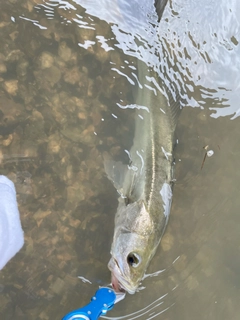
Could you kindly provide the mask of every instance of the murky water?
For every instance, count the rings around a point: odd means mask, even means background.
[[[134,101],[134,87],[137,83],[136,62],[139,58],[158,72],[160,81],[167,83],[173,94],[178,94],[184,107],[177,128],[178,145],[176,149],[176,179],[171,216],[165,235],[157,252],[148,269],[148,274],[157,274],[142,281],[145,289],[119,303],[107,316],[114,317],[173,320],[202,319],[238,319],[240,312],[239,300],[240,284],[239,185],[239,107],[240,59],[239,36],[240,6],[237,1],[189,1],[173,1],[168,3],[159,26],[153,5],[133,1],[131,6],[122,0],[113,5],[111,1],[41,1],[27,0],[19,2],[12,0],[0,5],[0,173],[8,176],[16,185],[22,224],[25,234],[25,246],[0,273],[0,315],[3,320],[18,319],[60,319],[69,311],[87,303],[99,286],[110,283],[110,274],[107,268],[112,237],[114,216],[117,205],[117,193],[104,174],[102,153],[107,150],[117,159],[124,159],[125,151],[131,147],[134,123],[133,110],[123,108]],[[204,156],[207,150],[215,151],[212,157]]]

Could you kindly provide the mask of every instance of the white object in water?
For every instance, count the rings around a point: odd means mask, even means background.
[[[214,154],[214,151],[213,150],[209,150],[207,153],[207,156],[210,157]]]
[[[21,225],[17,202],[16,197],[16,193],[14,185],[6,176],[0,175],[0,271],[7,263],[22,247],[24,243],[24,236],[23,231]]]

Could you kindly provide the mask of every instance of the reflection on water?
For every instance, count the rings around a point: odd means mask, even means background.
[[[118,11],[115,6],[111,6],[109,0],[104,0],[100,2],[96,0],[76,0],[77,3],[83,4],[89,14],[92,14],[114,24],[112,28],[125,54],[135,56],[153,66],[159,71],[159,76],[174,90],[181,94],[184,105],[210,107],[214,110],[211,116],[216,117],[228,115],[238,116],[239,110],[237,103],[237,93],[239,89],[239,67],[240,60],[239,38],[240,26],[239,22],[240,14],[240,4],[234,0],[228,1],[204,1],[201,9],[199,2],[195,0],[186,1],[182,0],[176,1],[170,1],[165,10],[160,25],[156,25],[156,14],[151,0],[148,4],[133,1],[135,5],[130,5],[124,0],[118,1]],[[104,10],[107,6],[108,10]]]
[[[107,150],[116,158],[122,158],[131,145],[133,133],[133,112],[126,105],[134,103],[134,84],[138,84],[136,58],[143,60],[159,73],[159,80],[167,83],[173,92],[180,95],[182,105],[186,106],[180,118],[177,133],[179,143],[176,149],[176,181],[171,217],[166,233],[147,273],[155,275],[144,279],[141,292],[122,301],[106,316],[115,317],[150,319],[239,319],[239,272],[240,262],[238,198],[239,182],[239,107],[237,98],[239,93],[239,26],[240,10],[238,1],[205,1],[200,4],[196,1],[171,1],[167,6],[159,26],[153,4],[134,1],[132,6],[122,0],[113,5],[111,1],[41,1],[27,0],[18,2],[12,0],[0,5],[0,124],[0,173],[8,176],[16,185],[23,228],[25,232],[25,247],[0,273],[0,314],[2,319],[60,319],[66,312],[86,304],[99,286],[109,284],[110,276],[107,266],[113,229],[113,219],[117,203],[117,195],[103,171],[102,152]],[[215,155],[206,159],[201,171],[206,145]]]

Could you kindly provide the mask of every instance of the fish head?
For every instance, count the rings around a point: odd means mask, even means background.
[[[156,247],[153,229],[153,224],[145,207],[144,203],[133,203],[119,209],[116,215],[114,236],[111,251],[112,256],[108,264],[108,267],[112,273],[112,282],[113,288],[117,291],[126,291],[131,294],[135,293],[143,277],[149,263],[155,251]]]
[[[150,259],[149,258],[147,242],[136,234],[131,234],[121,233],[116,240],[114,248],[111,252],[112,256],[109,262],[108,266],[112,274],[112,282],[113,288],[117,291],[124,290],[131,294],[135,293],[143,277],[148,264]]]

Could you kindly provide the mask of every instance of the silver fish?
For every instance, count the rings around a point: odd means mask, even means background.
[[[136,108],[136,119],[134,140],[129,155],[129,165],[124,169],[122,164],[114,163],[110,160],[105,159],[105,170],[120,194],[115,220],[114,236],[111,248],[111,256],[108,266],[112,274],[112,284],[115,290],[123,289],[131,294],[135,293],[158,246],[163,235],[169,216],[172,198],[173,164],[173,157],[174,135],[177,119],[180,109],[179,103],[165,94],[157,84],[157,76],[153,71],[149,72],[147,67],[143,62],[139,62],[138,75],[140,82],[146,80],[146,76],[152,80],[152,90],[145,88],[138,90],[135,106],[129,106]]]

